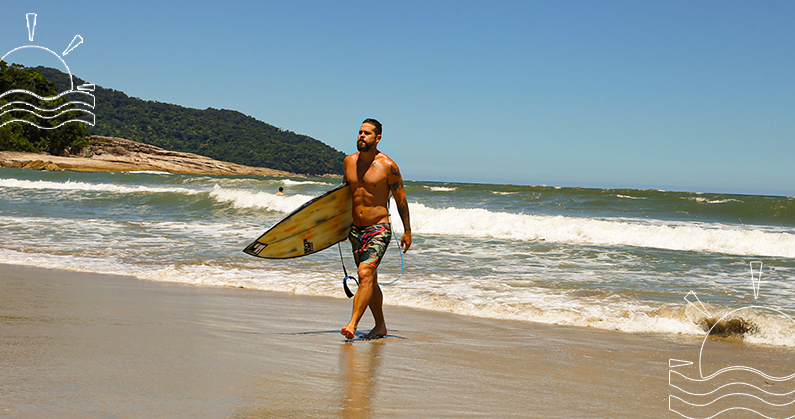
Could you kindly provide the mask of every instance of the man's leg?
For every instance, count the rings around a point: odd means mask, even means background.
[[[351,320],[348,325],[341,330],[341,334],[350,339],[354,338],[359,323],[366,309],[370,305],[374,292],[374,285],[375,268],[366,263],[361,263],[358,268],[359,285],[353,300],[353,307]],[[378,295],[381,296],[380,288],[378,288]],[[383,313],[381,317],[383,321]]]
[[[369,306],[375,321],[375,327],[365,336],[368,338],[384,337],[387,333],[382,307],[383,297],[377,278],[377,270],[374,270],[373,281],[373,292]]]

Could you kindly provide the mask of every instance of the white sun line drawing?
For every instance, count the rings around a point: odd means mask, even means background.
[[[82,43],[83,43],[83,39],[78,33],[73,39],[69,45],[64,51],[62,54],[64,56],[66,55]]]
[[[691,290],[684,298],[687,302],[709,318],[713,317],[703,304],[698,298],[694,291]],[[689,299],[687,298],[690,297],[696,301],[698,305]]]
[[[752,285],[754,292],[754,299],[758,299],[759,292],[761,281],[763,262],[761,261],[752,261],[749,262],[751,274],[751,279]],[[759,266],[757,275],[754,274],[754,265],[758,263],[758,267]]]
[[[31,42],[33,42],[35,29],[36,21],[37,14],[33,13],[27,13],[26,16],[28,30],[29,40]],[[32,25],[31,22],[31,18],[32,20]]]
[[[4,61],[7,56],[18,50],[29,48],[37,48],[48,52],[60,60],[68,74],[70,85],[68,90],[54,97],[46,98],[25,90],[15,89],[0,94],[0,98],[6,95],[14,93],[21,93],[31,95],[42,101],[52,101],[68,94],[90,95],[90,101],[75,100],[68,103],[68,105],[84,105],[91,108],[95,108],[95,99],[93,95],[87,92],[94,91],[95,85],[88,83],[75,87],[71,71],[63,58],[53,51],[47,48],[35,45],[24,45],[16,48],[3,55],[0,59]],[[13,119],[0,124],[0,127],[12,122],[24,122],[42,129],[55,129],[71,122],[81,122],[93,126],[96,122],[96,116],[93,112],[83,109],[74,109],[62,112],[54,116],[44,116],[25,108],[15,108],[6,110],[0,114],[1,116],[11,112],[25,112],[34,114],[43,119],[48,120],[56,118],[68,112],[81,112],[88,115],[88,117],[70,119],[54,127],[43,127],[33,122],[21,119]],[[37,13],[27,13],[26,18],[29,42],[34,41]],[[0,109],[6,108],[12,104],[20,105],[24,104],[40,112],[53,113],[61,109],[65,104],[53,110],[47,110],[26,102],[15,101],[4,105]],[[77,34],[62,54],[64,56],[83,43],[83,37]]]
[[[708,382],[721,374],[736,371],[744,371],[759,375],[767,380],[781,382],[795,379],[795,373],[787,376],[779,377],[768,375],[757,369],[742,365],[729,366],[721,369],[705,377],[702,368],[702,358],[705,345],[710,334],[719,322],[739,311],[747,309],[757,309],[772,310],[784,316],[792,322],[795,323],[791,317],[780,310],[762,306],[748,306],[733,310],[725,314],[707,331],[699,351],[698,366],[701,379],[693,379],[672,369],[675,368],[692,365],[693,362],[674,359],[669,359],[669,386],[688,394],[696,396],[709,395],[730,387],[745,387],[752,388],[772,396],[791,396],[795,390],[784,393],[777,393],[768,391],[757,386],[739,381],[728,383],[706,393],[696,393],[690,392],[673,383],[672,378],[676,375],[692,382]],[[795,400],[781,404],[772,403],[752,394],[739,392],[724,395],[716,398],[707,404],[698,404],[689,402],[673,394],[669,395],[669,409],[684,417],[692,418],[676,410],[672,403],[674,399],[694,407],[706,407],[715,402],[734,396],[734,398],[745,396],[761,401],[772,407],[783,407],[795,404]],[[750,261],[752,287],[754,294],[754,298],[758,299],[761,281],[763,261]],[[698,298],[692,289],[684,298],[693,307],[710,318],[714,318],[709,311]],[[714,418],[728,411],[737,410],[747,410],[769,419],[773,419],[762,413],[752,409],[740,406],[735,406],[721,411],[708,418]],[[795,418],[794,414],[786,419]],[[755,274],[755,266],[759,267]]]
[[[729,317],[736,312],[748,309],[755,309],[772,310],[784,316],[792,322],[795,323],[790,316],[777,309],[763,306],[748,306],[733,310],[723,315],[710,329],[707,333],[702,343],[699,355],[699,372],[702,378],[706,380],[711,379],[724,372],[733,371],[746,371],[755,373],[769,380],[784,381],[795,378],[795,373],[782,377],[771,376],[751,367],[743,366],[731,366],[723,368],[708,376],[704,376],[702,368],[702,358],[704,347],[711,332],[718,323],[722,320]]]

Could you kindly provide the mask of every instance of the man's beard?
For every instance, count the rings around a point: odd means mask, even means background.
[[[364,141],[357,141],[357,148],[359,152],[367,152],[371,150],[374,146],[375,145],[374,143],[370,144]]]

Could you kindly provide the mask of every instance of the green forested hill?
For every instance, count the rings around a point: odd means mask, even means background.
[[[236,111],[209,108],[202,110],[131,97],[120,91],[97,86],[93,94],[96,98],[96,125],[87,129],[91,134],[124,138],[172,150],[199,154],[219,160],[252,166],[265,167],[297,173],[316,175],[325,174],[342,174],[342,162],[344,154],[313,138],[283,130]],[[38,67],[34,68],[57,85],[59,92],[68,89],[69,82],[68,75],[52,68]],[[75,86],[86,83],[74,76]]]

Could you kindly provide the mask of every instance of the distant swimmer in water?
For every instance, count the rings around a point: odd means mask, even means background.
[[[284,188],[283,187],[279,187],[279,189],[276,195],[279,196],[284,196],[284,191],[283,193]]]
[[[384,337],[387,333],[382,307],[383,299],[382,293],[377,281],[377,268],[383,257],[392,236],[392,232],[387,208],[390,192],[394,198],[405,231],[399,244],[405,254],[412,242],[408,203],[404,189],[402,177],[397,165],[391,158],[376,149],[381,139],[382,125],[377,120],[367,119],[362,123],[357,140],[358,152],[346,157],[343,163],[344,174],[343,182],[350,184],[352,200],[352,212],[353,224],[349,236],[355,260],[358,266],[359,285],[353,300],[352,316],[348,325],[341,329],[341,333],[348,339],[354,338],[359,323],[368,306],[375,320],[375,326],[364,338]]]

